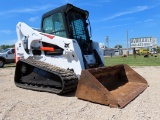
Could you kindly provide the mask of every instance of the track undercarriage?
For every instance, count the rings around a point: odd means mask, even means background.
[[[44,62],[32,59],[22,59],[17,62],[15,74],[15,78],[14,78],[16,86],[27,89],[42,91],[51,92],[58,94],[62,94],[73,90],[76,89],[78,83],[78,79],[74,72],[69,70],[67,70],[51,65]]]

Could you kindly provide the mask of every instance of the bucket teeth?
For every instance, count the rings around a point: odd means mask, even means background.
[[[119,65],[107,67],[97,68],[85,70],[82,71],[79,82],[77,87],[76,96],[77,97],[81,99],[97,103],[107,105],[111,107],[117,107],[122,108],[125,106],[136,97],[145,90],[148,86],[147,81],[141,76],[137,73],[131,68],[127,65],[123,64],[121,65]]]

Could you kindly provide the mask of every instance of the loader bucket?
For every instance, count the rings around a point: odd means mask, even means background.
[[[108,105],[111,107],[117,107],[122,108],[125,106],[136,97],[145,90],[148,86],[148,84],[146,80],[126,64],[122,64],[122,65],[111,66],[107,67],[96,68],[85,70],[82,71],[79,82],[77,87],[76,96],[77,97],[81,99],[97,103],[101,104]]]

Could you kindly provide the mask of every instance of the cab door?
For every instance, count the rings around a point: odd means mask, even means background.
[[[6,57],[6,62],[9,63],[13,63],[15,61],[14,58],[15,49],[10,49],[7,54]]]

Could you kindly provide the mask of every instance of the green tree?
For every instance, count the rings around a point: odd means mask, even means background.
[[[122,45],[118,45],[120,44],[116,45],[115,44],[115,48],[122,48]]]
[[[160,46],[157,46],[157,52],[160,53]]]
[[[14,45],[1,45],[0,48],[3,49],[10,48],[14,48]]]

